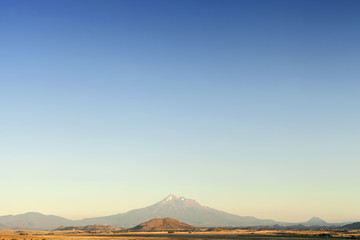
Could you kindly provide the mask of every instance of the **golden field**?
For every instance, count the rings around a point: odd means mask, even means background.
[[[306,230],[302,231],[280,230],[257,230],[238,229],[234,230],[225,230],[214,232],[201,231],[193,232],[177,232],[173,233],[163,232],[135,232],[113,233],[85,233],[69,231],[66,232],[62,231],[41,231],[19,230],[0,230],[0,240],[135,240],[176,239],[174,238],[183,239],[199,239],[203,240],[210,239],[272,239],[276,238],[287,239],[305,239],[324,238],[347,239],[360,239],[360,231],[356,230],[344,232],[345,231],[329,230],[316,231]]]

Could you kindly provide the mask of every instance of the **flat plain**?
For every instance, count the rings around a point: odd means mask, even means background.
[[[196,232],[177,232],[173,233],[163,232],[134,232],[112,233],[95,233],[91,234],[87,233],[78,233],[70,231],[66,232],[46,231],[12,230],[0,230],[0,240],[157,240],[186,239],[202,240],[213,239],[217,240],[224,239],[256,239],[258,240],[267,239],[326,239],[332,238],[334,239],[360,239],[360,230],[348,231],[347,232],[332,230],[312,231],[308,230],[304,231],[276,230],[260,230],[237,229],[237,230],[213,232],[198,231]]]

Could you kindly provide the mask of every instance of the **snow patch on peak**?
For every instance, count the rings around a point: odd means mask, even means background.
[[[172,194],[171,194],[163,200],[166,202],[167,202],[171,200],[176,199],[176,200],[180,198],[176,195]]]
[[[170,194],[165,198],[161,201],[157,203],[164,206],[171,206],[175,205],[179,206],[182,205],[184,206],[191,205],[202,206],[194,200],[188,199],[182,196],[174,195],[175,194]]]

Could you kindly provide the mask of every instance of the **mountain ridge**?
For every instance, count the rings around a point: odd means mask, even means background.
[[[15,215],[10,215],[0,216],[0,227],[3,229],[10,229],[23,228],[33,230],[49,230],[54,229],[60,226],[66,225],[70,225],[72,222],[72,220],[53,215],[47,215],[35,212],[27,212],[27,213]]]
[[[35,212],[29,212],[24,214],[0,216],[0,229],[8,229],[23,228],[31,230],[50,230],[55,229],[61,226],[82,226],[100,224],[113,226],[123,228],[131,228],[141,223],[143,223],[155,218],[172,218],[185,223],[198,227],[235,227],[258,226],[264,226],[281,225],[286,226],[300,224],[307,226],[318,226],[343,225],[347,223],[331,224],[317,217],[314,217],[305,222],[295,223],[281,222],[269,219],[261,219],[250,216],[241,216],[229,213],[202,205],[194,200],[171,194],[162,200],[152,205],[143,208],[135,209],[122,213],[106,216],[81,219],[82,220],[72,220],[52,215],[46,215]]]
[[[117,227],[112,226],[99,224],[94,224],[96,225],[78,226],[62,226],[58,228],[53,230],[54,231],[83,231],[88,232],[97,231],[104,232],[119,231],[122,229]]]
[[[355,222],[353,223],[344,225],[342,228],[343,229],[351,230],[360,229],[360,222]]]
[[[176,196],[176,195],[171,194],[165,198],[165,199],[147,207],[136,209],[123,213],[97,218],[89,218],[78,221],[81,225],[98,223],[105,224],[110,224],[121,227],[132,227],[136,225],[140,222],[145,222],[155,218],[164,218],[169,217],[198,227],[233,226],[241,226],[264,225],[275,224],[275,220],[259,219],[249,216],[240,216],[204,206],[194,200]]]

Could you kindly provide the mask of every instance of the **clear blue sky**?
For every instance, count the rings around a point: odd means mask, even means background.
[[[330,221],[360,220],[360,147],[360,1],[351,0],[237,1],[184,0],[172,1],[79,1],[38,1],[2,0],[0,4],[0,103],[1,215],[36,211],[75,219],[117,213],[149,205],[172,193],[198,200],[202,204],[237,214],[291,221],[301,221],[316,215]]]

